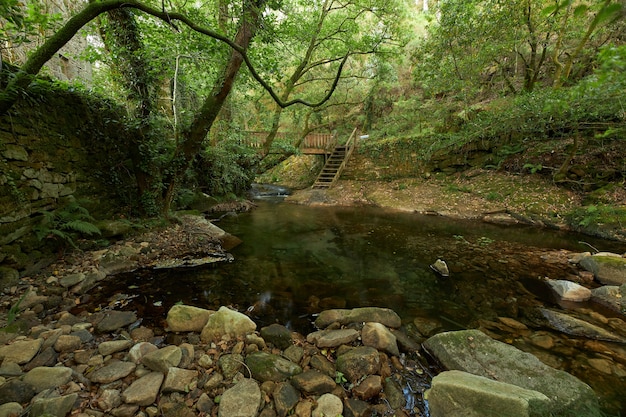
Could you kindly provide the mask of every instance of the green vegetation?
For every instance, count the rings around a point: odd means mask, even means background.
[[[78,248],[75,241],[77,235],[100,235],[100,230],[92,223],[96,220],[91,217],[86,209],[74,201],[53,211],[46,211],[42,213],[42,218],[39,224],[35,225],[33,230],[39,240],[48,239],[59,239],[75,248]]]

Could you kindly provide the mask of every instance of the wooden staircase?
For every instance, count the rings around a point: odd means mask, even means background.
[[[327,189],[331,187],[340,176],[354,148],[356,133],[356,127],[345,145],[336,146],[330,155],[312,187],[312,189]]]

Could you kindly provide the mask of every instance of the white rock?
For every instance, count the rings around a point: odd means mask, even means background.
[[[562,300],[580,302],[589,300],[591,297],[591,291],[587,288],[573,282],[565,280],[550,280],[546,282],[551,286],[551,287],[559,296]]]

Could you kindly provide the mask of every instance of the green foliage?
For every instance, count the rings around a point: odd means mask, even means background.
[[[339,371],[336,371],[335,382],[338,384],[343,384],[348,382],[343,373]]]
[[[578,208],[567,217],[572,224],[585,228],[592,228],[599,224],[611,224],[618,225],[623,231],[626,224],[626,208],[600,204],[593,204]]]
[[[48,13],[42,5],[37,1],[24,2],[19,0],[2,0],[0,3],[0,14],[2,21],[0,25],[0,43],[4,47],[31,41],[34,36],[40,36],[49,28],[60,21],[61,17],[59,13]]]
[[[534,174],[541,171],[543,168],[542,164],[538,164],[526,163],[525,165],[524,163],[523,169],[528,169],[532,175],[533,174]]]
[[[44,212],[40,223],[32,228],[38,240],[58,238],[75,248],[78,248],[75,242],[76,235],[100,235],[100,231],[93,223],[94,219],[90,216],[88,211],[73,200],[68,204],[53,211],[48,211]]]

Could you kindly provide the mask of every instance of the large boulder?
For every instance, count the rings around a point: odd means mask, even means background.
[[[568,373],[547,366],[532,355],[507,344],[494,340],[478,330],[466,330],[454,332],[444,332],[430,338],[423,344],[424,348],[448,370],[457,370],[466,372],[541,393],[549,398],[548,415],[555,416],[591,415],[599,410],[598,398],[589,386]]]
[[[444,372],[433,378],[431,387],[425,394],[428,401],[431,417],[515,417],[548,416],[550,399],[538,391],[524,389],[518,386],[502,382],[460,371],[453,370]]]
[[[187,305],[179,304],[173,306],[168,312],[166,320],[167,322],[168,329],[173,332],[201,332],[207,323],[210,316],[214,311],[204,309]]]
[[[584,257],[580,260],[580,265],[586,270],[592,272],[598,281],[605,285],[618,285],[626,284],[626,259],[616,254],[603,253]]]

